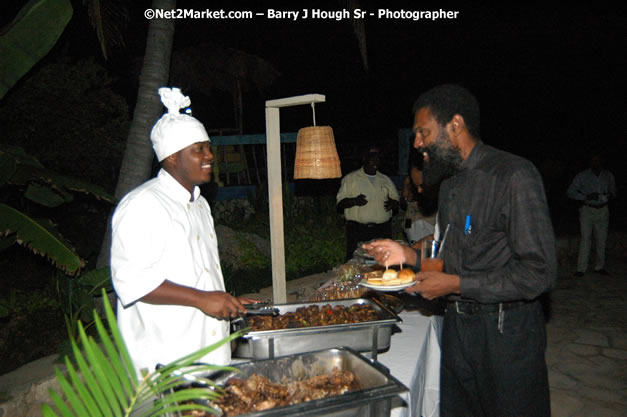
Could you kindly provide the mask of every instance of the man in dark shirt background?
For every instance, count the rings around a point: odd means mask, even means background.
[[[423,179],[428,185],[441,181],[438,219],[439,231],[449,229],[441,255],[444,261],[444,272],[429,271],[417,274],[417,283],[405,291],[419,293],[428,300],[444,296],[447,302],[442,335],[441,394],[441,416],[550,416],[549,388],[545,356],[546,339],[544,316],[538,297],[555,285],[557,266],[554,237],[541,177],[529,161],[486,145],[479,139],[479,105],[473,95],[462,86],[444,85],[432,89],[420,96],[414,106],[415,147],[422,151],[425,159]],[[420,264],[415,250],[388,239],[363,246],[382,264]]]

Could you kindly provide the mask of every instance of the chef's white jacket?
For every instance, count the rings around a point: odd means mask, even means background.
[[[229,321],[214,319],[196,308],[171,305],[154,305],[137,301],[155,289],[166,280],[182,285],[208,291],[224,291],[224,283],[220,265],[214,226],[208,202],[200,195],[199,187],[195,187],[193,202],[188,191],[169,174],[163,168],[156,177],[128,193],[119,204],[113,216],[112,231],[111,269],[114,287],[119,297],[117,315],[119,327],[137,370],[145,368],[153,372],[157,363],[167,364],[188,354],[221,340],[229,334]],[[221,365],[229,363],[231,354],[228,343],[204,357],[201,361]]]

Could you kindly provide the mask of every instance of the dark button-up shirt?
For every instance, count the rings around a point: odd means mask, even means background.
[[[451,224],[442,253],[446,273],[460,275],[461,298],[474,300],[483,303],[493,303],[534,299],[555,285],[557,266],[554,235],[541,178],[534,166],[528,160],[486,145],[479,141],[463,163],[461,171],[443,182],[440,188],[438,222],[442,232]],[[448,299],[461,299],[458,295]],[[467,216],[471,219],[468,225]]]

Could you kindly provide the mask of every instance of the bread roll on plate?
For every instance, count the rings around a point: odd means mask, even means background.
[[[394,280],[398,278],[398,271],[397,271],[393,269],[387,269],[383,272],[382,276],[382,280],[385,282]]]
[[[405,268],[399,272],[393,269],[388,269],[384,271],[381,276],[373,276],[367,277],[366,282],[371,285],[384,286],[393,286],[405,284],[413,282],[415,279],[415,273],[410,269]]]
[[[414,281],[415,279],[415,275],[414,271],[408,268],[403,268],[405,269],[400,270],[398,274],[398,278],[401,282],[401,284],[409,283]]]

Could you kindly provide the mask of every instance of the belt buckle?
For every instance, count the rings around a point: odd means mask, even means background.
[[[462,311],[460,311],[459,305],[459,301],[455,301],[455,308],[457,313],[460,314],[466,314]]]

